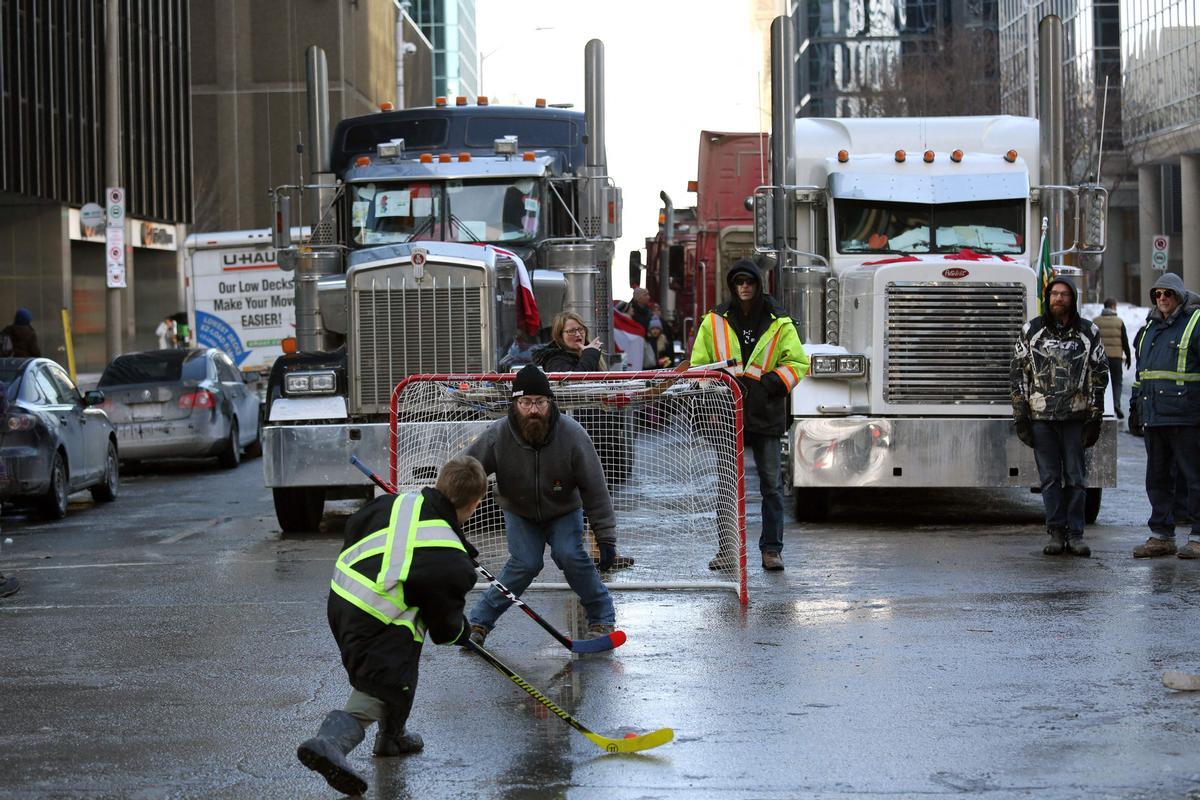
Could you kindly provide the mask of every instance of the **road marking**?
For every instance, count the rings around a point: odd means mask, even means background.
[[[200,530],[193,529],[195,530],[185,531],[179,533],[161,540],[159,544],[171,544],[179,542],[186,538],[187,538],[201,532]]]
[[[121,609],[130,610],[134,608],[150,609],[155,608],[174,607],[153,605],[137,606],[131,606],[127,604],[49,604],[51,605],[0,606],[0,612],[8,612],[38,610],[93,609]],[[319,600],[275,601],[241,601],[229,603],[187,603],[188,608],[207,607],[256,606],[290,605],[313,605],[323,601]]]
[[[27,572],[53,570],[86,569],[117,567],[139,567],[143,566],[180,567],[193,568],[194,564],[188,562],[166,561],[146,561],[144,562],[125,562],[67,565],[45,565],[39,566],[16,564],[9,567],[9,572]],[[293,559],[283,562],[273,559],[250,559],[244,560],[228,559],[221,562],[229,564],[265,564],[326,562],[330,559],[323,557],[302,559]]]

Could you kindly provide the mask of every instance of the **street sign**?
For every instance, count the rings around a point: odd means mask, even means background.
[[[98,203],[88,203],[81,206],[79,217],[81,226],[93,229],[99,228],[105,219],[104,209]]]
[[[107,223],[108,227],[123,227],[125,220],[125,192],[123,188],[119,187],[109,187],[106,191]]]
[[[126,288],[125,237],[125,190],[121,187],[108,187],[106,191],[107,222],[106,227],[106,287],[111,288]]]
[[[1165,271],[1168,263],[1169,243],[1168,237],[1160,234],[1153,237],[1152,246],[1151,262],[1153,269],[1160,271]]]

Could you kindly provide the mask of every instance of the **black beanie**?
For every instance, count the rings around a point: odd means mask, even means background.
[[[555,397],[548,380],[540,368],[531,364],[525,366],[517,373],[512,386],[512,395],[514,399],[519,397],[537,395],[551,398]]]

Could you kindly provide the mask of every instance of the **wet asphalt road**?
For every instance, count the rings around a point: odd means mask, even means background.
[[[369,740],[351,756],[371,784],[370,798],[722,798],[979,797],[1200,798],[1200,693],[1172,693],[1159,682],[1165,668],[1200,672],[1200,562],[1131,559],[1128,550],[1145,538],[1142,442],[1122,434],[1120,471],[1126,488],[1107,492],[1098,525],[1090,531],[1093,559],[1044,558],[1040,498],[1023,492],[858,492],[844,496],[829,523],[789,527],[782,575],[751,568],[751,604],[743,610],[731,593],[618,593],[618,622],[631,639],[613,655],[573,659],[521,613],[511,612],[488,640],[492,650],[581,721],[600,732],[672,725],[677,741],[643,755],[607,756],[474,657],[450,648],[427,647],[411,727],[425,736],[426,752],[398,763],[370,759]],[[117,503],[94,507],[84,493],[59,524],[5,514],[0,570],[20,574],[24,589],[0,604],[0,798],[326,798],[338,795],[295,761],[294,749],[345,696],[347,687],[323,616],[327,581],[349,503],[326,515],[327,535],[281,540],[256,460],[230,473],[205,464],[172,463],[126,477]],[[563,627],[577,625],[575,605],[559,592],[530,592],[533,606]]]

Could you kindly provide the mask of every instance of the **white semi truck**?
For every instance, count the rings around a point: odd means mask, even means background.
[[[1018,440],[1011,426],[1010,362],[1021,325],[1039,312],[1038,254],[1043,235],[1050,236],[1055,256],[1103,251],[1104,190],[1096,186],[1063,187],[1061,159],[1061,90],[1043,81],[1042,119],[1001,116],[943,118],[801,119],[779,113],[772,142],[772,184],[755,193],[756,235],[759,250],[773,255],[785,305],[797,320],[811,360],[811,373],[791,395],[791,424],[786,445],[797,518],[818,519],[827,514],[834,489],[852,487],[1035,487],[1039,482],[1032,451]],[[1099,509],[1102,487],[1116,484],[1116,423],[1109,412],[1100,442],[1091,450],[1087,516],[1093,522]],[[791,51],[777,19],[772,53]],[[791,75],[776,69],[774,92],[786,95]],[[1054,34],[1053,20],[1043,23],[1043,40]],[[776,109],[795,107],[787,97],[777,97]],[[1059,274],[1079,270],[1058,266]],[[1044,216],[1052,226],[1043,234]]]

